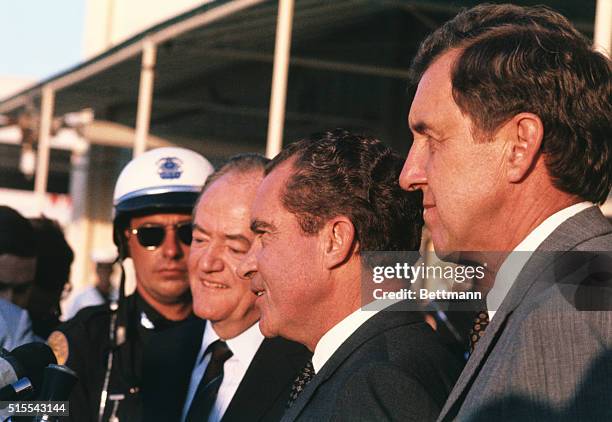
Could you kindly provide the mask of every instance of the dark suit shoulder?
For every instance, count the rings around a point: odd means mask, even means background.
[[[442,405],[432,397],[422,380],[407,371],[399,365],[389,362],[373,361],[356,368],[347,378],[343,385],[338,388],[338,393],[333,408],[334,413],[330,419],[337,421],[344,420],[348,421],[357,420],[371,421],[378,420],[416,421],[433,420],[437,417]]]
[[[462,363],[452,355],[418,313],[389,310],[378,313],[364,323],[342,344],[324,365],[313,380],[314,385],[304,391],[304,403],[298,399],[293,417],[298,416],[299,420],[321,419],[331,420],[431,420],[437,416],[462,368]],[[300,403],[305,407],[299,411]]]
[[[284,413],[293,381],[299,372],[305,365],[312,355],[310,351],[300,344],[278,337],[264,339],[239,386],[223,418],[223,422],[240,422],[245,420],[267,422],[279,421]]]
[[[265,343],[265,349],[272,350],[278,354],[282,354],[287,357],[292,359],[295,358],[300,361],[301,365],[305,363],[304,358],[309,358],[313,355],[306,347],[298,343],[279,337],[273,338],[266,338],[262,344],[262,348]]]
[[[74,317],[69,320],[62,323],[57,329],[68,335],[80,330],[95,331],[102,325],[106,325],[109,323],[111,311],[107,305],[98,305],[81,309]]]
[[[464,363],[457,359],[441,342],[438,336],[426,322],[413,320],[411,316],[404,325],[397,325],[382,331],[353,352],[352,356],[347,361],[347,366],[364,367],[370,367],[375,366],[395,369],[397,376],[401,378],[410,377],[420,384],[423,388],[441,408],[447,396],[459,375]]]

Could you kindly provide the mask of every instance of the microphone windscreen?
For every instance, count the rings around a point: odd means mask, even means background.
[[[22,373],[18,373],[18,378],[26,377],[30,379],[35,389],[39,390],[42,384],[44,370],[48,365],[57,363],[54,353],[48,345],[40,342],[35,342],[22,345],[14,349],[9,353],[19,364]]]
[[[67,366],[51,364],[44,371],[44,381],[39,395],[37,400],[44,401],[67,401],[72,390],[78,379],[77,374]]]

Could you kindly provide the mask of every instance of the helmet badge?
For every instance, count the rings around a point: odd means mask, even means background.
[[[175,179],[179,178],[183,172],[182,167],[182,160],[176,157],[164,157],[157,161],[158,171],[159,176],[163,179]]]

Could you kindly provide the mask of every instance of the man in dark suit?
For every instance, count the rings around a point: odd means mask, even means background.
[[[265,340],[258,327],[259,312],[254,305],[256,297],[250,289],[249,280],[240,278],[234,271],[249,249],[254,236],[249,229],[250,205],[263,175],[266,158],[255,154],[235,156],[208,178],[194,209],[193,239],[188,262],[194,312],[204,320],[194,321],[155,337],[145,353],[145,379],[143,385],[145,420],[182,421],[277,421],[282,416],[293,379],[310,356],[309,352],[299,344],[280,339]]]
[[[440,415],[440,420],[609,420],[612,416],[609,400],[612,383],[612,312],[610,307],[612,227],[595,204],[606,201],[612,182],[612,146],[610,142],[612,107],[612,65],[562,16],[548,8],[507,5],[484,5],[462,12],[423,41],[412,66],[413,81],[418,84],[408,120],[415,138],[399,181],[406,190],[423,190],[424,215],[437,255],[487,266],[482,288],[489,291],[486,308],[476,316],[473,340],[476,347]]]
[[[403,192],[397,182],[402,160],[380,141],[340,130],[292,143],[266,167],[266,176],[258,189],[252,209],[251,227],[257,238],[238,271],[252,278],[252,288],[258,295],[256,303],[261,312],[260,327],[266,337],[280,336],[299,342],[315,353],[311,361],[295,381],[288,410],[283,419],[287,421],[298,420],[432,420],[437,416],[460,369],[459,365],[437,339],[435,334],[423,319],[422,314],[391,308],[380,311],[361,309],[371,301],[361,295],[362,276],[370,274],[369,262],[362,253],[366,251],[415,251],[419,250],[422,222],[419,194]]]

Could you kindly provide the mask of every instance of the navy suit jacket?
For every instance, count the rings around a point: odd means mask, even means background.
[[[393,310],[384,310],[371,318],[355,331],[335,352],[307,386],[284,416],[283,421],[351,421],[432,421],[437,417],[463,365],[440,341],[437,334],[424,322],[422,313]]]

